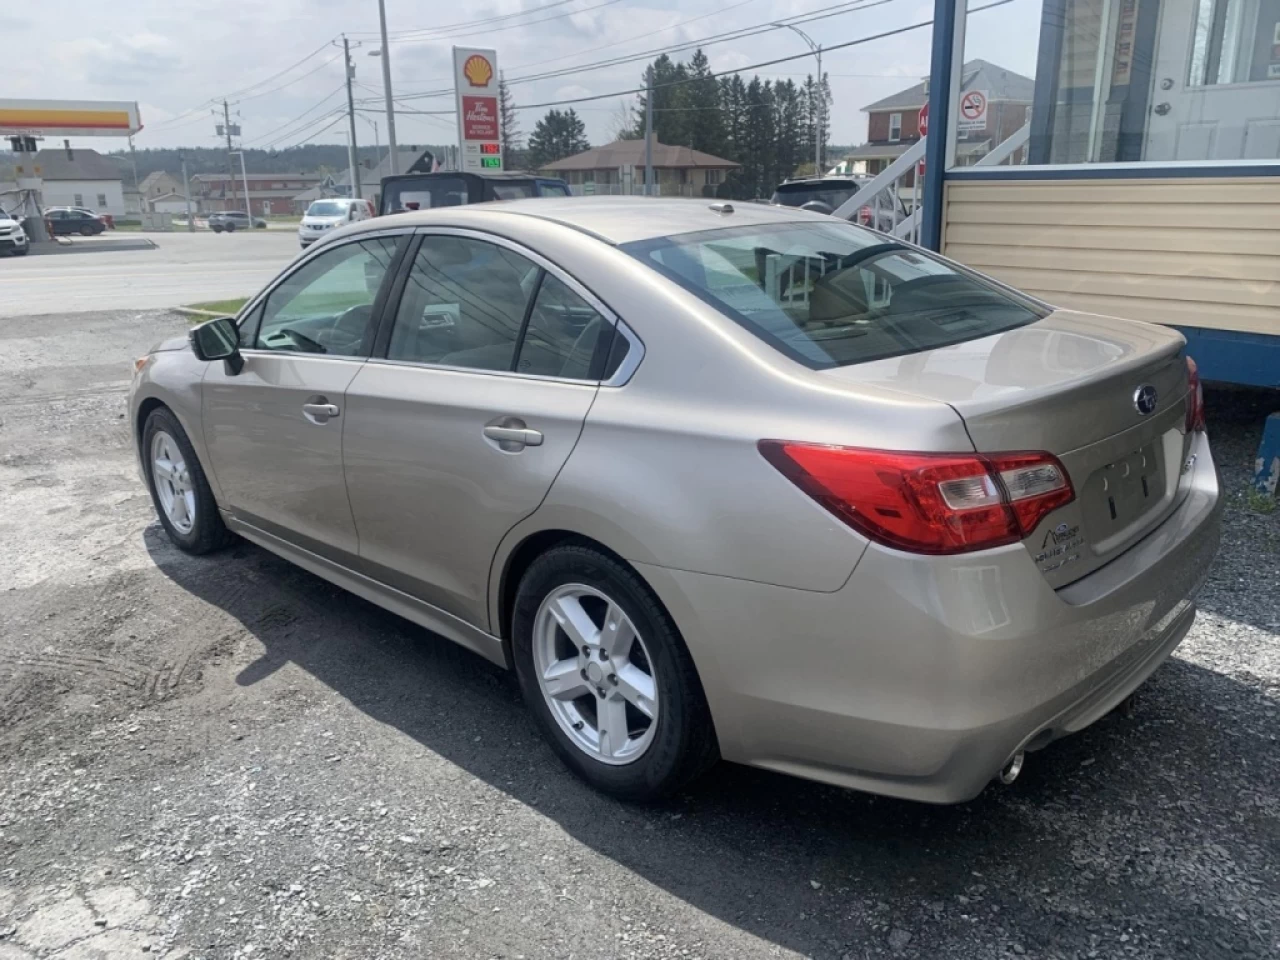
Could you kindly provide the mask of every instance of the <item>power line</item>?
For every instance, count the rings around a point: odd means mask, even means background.
[[[339,86],[296,117],[282,125],[278,125],[270,132],[254,139],[242,142],[249,144],[256,143],[274,136],[289,136],[286,132],[300,125],[305,126],[315,122],[317,118],[306,119],[313,113],[344,90],[346,84],[340,84]]]
[[[542,18],[509,25],[483,29],[483,31],[469,29],[454,33],[443,33],[429,36],[417,37],[403,37],[397,38],[389,37],[389,42],[431,42],[449,39],[463,38],[481,32],[486,35],[502,32],[513,29],[519,29],[568,17],[617,4],[624,0],[604,0],[594,5]],[[514,14],[510,16],[519,16]]]
[[[313,69],[295,78],[277,86],[245,96],[240,97],[237,103],[241,103],[280,91],[313,75],[340,58],[342,54],[338,54],[328,59],[323,61]]]
[[[563,6],[577,0],[556,0],[551,3],[514,13],[442,25],[430,28],[415,28],[389,33],[388,40],[398,39],[415,35],[422,35],[490,24],[533,14],[548,9]],[[349,35],[361,37],[372,36],[381,38],[378,33],[371,31],[354,31]]]
[[[506,81],[508,86],[540,80],[569,76],[647,59],[653,56],[707,46],[771,32],[783,26],[825,19],[898,1],[894,0],[845,0],[843,2],[813,10],[777,21],[756,24],[701,38],[660,47],[567,68],[513,78]],[[454,96],[451,87],[400,95],[405,99],[428,99]],[[812,56],[811,52],[803,56]]]
[[[656,84],[651,88],[641,87],[601,94],[516,106],[517,110],[541,109],[646,93],[651,90],[673,87],[708,79],[716,79],[778,64],[811,57],[812,52],[805,52],[747,65],[735,69],[709,73],[701,77],[693,77]],[[932,25],[933,19],[923,21],[849,41],[824,47],[824,52],[835,51],[910,32]],[[1015,0],[996,0],[990,3],[969,9],[968,13],[975,13],[1005,5]],[[454,110],[430,111],[406,111],[409,115],[452,115]]]
[[[218,99],[229,99],[247,94],[251,91],[284,75],[295,69],[314,57],[322,53],[329,48],[331,40],[327,40],[319,47],[295,63],[259,81],[234,91],[227,93]]]

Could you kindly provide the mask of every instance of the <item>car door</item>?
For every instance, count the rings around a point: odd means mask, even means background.
[[[210,365],[203,381],[203,424],[209,457],[226,506],[237,519],[348,566],[357,558],[357,540],[343,475],[342,438],[347,387],[370,352],[379,300],[401,242],[409,240],[408,233],[361,238],[333,245],[305,259],[252,306],[241,323],[243,367],[237,374],[220,363]]]
[[[575,281],[535,254],[492,236],[458,230],[438,230],[424,235],[408,263],[395,312],[388,310],[375,355],[348,386],[343,458],[365,573],[486,630],[489,567],[502,536],[539,506],[576,443],[599,384],[599,350],[606,350],[615,330],[608,310]]]

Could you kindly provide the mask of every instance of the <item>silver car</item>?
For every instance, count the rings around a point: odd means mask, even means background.
[[[529,706],[564,762],[602,791],[633,800],[670,794],[721,758],[830,783],[929,802],[960,802],[1017,773],[1025,755],[1102,717],[1149,677],[1186,634],[1219,537],[1219,494],[1195,369],[1174,330],[1058,310],[939,257],[859,226],[789,208],[641,198],[579,198],[454,207],[369,220],[331,233],[249,302],[236,320],[214,320],[140,358],[129,399],[141,467],[168,536],[186,552],[206,553],[236,534],[515,671]]]

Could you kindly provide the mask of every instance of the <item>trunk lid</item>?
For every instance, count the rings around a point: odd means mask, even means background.
[[[1124,551],[1162,521],[1177,505],[1188,444],[1184,431],[1188,386],[1181,334],[1159,326],[1058,310],[1043,320],[1001,334],[934,350],[828,370],[823,375],[945,402],[959,413],[978,452],[1046,451],[1057,456],[1069,474],[1076,496],[1074,501],[1049,514],[1024,542],[1048,581],[1056,588],[1085,575]]]

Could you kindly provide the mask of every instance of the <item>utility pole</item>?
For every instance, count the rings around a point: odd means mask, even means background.
[[[818,96],[817,119],[817,130],[815,138],[815,177],[823,176],[823,155],[825,124],[826,92],[822,68],[822,48],[819,43],[816,49],[817,85]]]
[[[787,23],[775,22],[771,26],[779,28],[790,29],[803,39],[815,55],[817,74],[815,90],[816,103],[813,104],[814,146],[814,177],[822,177],[823,131],[825,112],[825,88],[823,83],[822,62],[822,46],[797,27]]]
[[[385,0],[378,0],[379,10],[381,45],[381,62],[384,86],[385,105],[390,162],[389,160],[390,175],[398,175],[398,153],[395,127],[391,77],[391,70],[385,8]]]
[[[227,157],[227,173],[228,177],[227,188],[233,195],[235,180],[232,156],[233,152],[231,129],[229,118],[229,105],[225,98],[223,102],[224,112],[224,122],[223,129],[226,141]],[[224,210],[226,202],[226,196],[224,192]]]
[[[355,69],[351,59],[349,42],[344,33],[342,40],[344,54],[346,77],[346,88],[348,104],[349,136],[349,160],[351,171],[351,198],[357,199],[362,197],[362,191],[357,160],[358,156],[354,103],[352,86]]]
[[[194,232],[194,220],[191,205],[190,192],[185,152],[181,152],[180,157],[183,181],[183,190],[186,203],[187,223],[188,232]]]
[[[253,227],[253,219],[246,168],[245,154],[242,141],[242,147],[239,153],[241,170],[245,193],[246,210],[249,220],[248,226],[251,231]]]
[[[646,84],[647,88],[646,103],[645,134],[645,186],[644,195],[649,196],[653,195],[653,178],[654,174],[652,153],[654,136],[653,127],[653,69],[651,65],[646,72]]]

